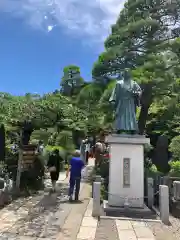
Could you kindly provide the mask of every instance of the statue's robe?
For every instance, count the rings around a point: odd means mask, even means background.
[[[117,81],[116,85],[112,93],[111,97],[109,101],[114,102],[115,112],[115,126],[114,126],[117,131],[121,130],[128,131],[138,131],[138,127],[136,119],[136,108],[138,104],[138,100],[141,94],[141,89],[139,85],[134,81],[132,80],[128,81],[120,80],[121,81]]]

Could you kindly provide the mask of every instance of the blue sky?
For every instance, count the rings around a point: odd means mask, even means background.
[[[72,64],[80,66],[82,76],[86,80],[91,80],[91,69],[99,54],[103,49],[103,42],[109,32],[111,24],[115,22],[118,15],[123,5],[123,1],[117,0],[92,0],[88,3],[84,0],[1,0],[0,5],[0,31],[1,35],[0,42],[0,77],[1,83],[0,92],[9,92],[17,95],[29,92],[42,94],[59,88],[59,84],[62,74],[63,67]]]

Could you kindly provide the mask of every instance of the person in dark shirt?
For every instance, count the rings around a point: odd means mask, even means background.
[[[61,158],[59,155],[59,151],[60,150],[56,149],[54,150],[52,155],[50,155],[49,160],[47,164],[48,168],[50,172],[50,174],[52,185],[52,191],[55,192],[56,183],[59,177],[60,168],[60,164]]]
[[[84,163],[82,159],[81,161],[80,155],[80,151],[78,150],[76,150],[74,154],[74,155],[70,161],[70,164],[66,174],[68,178],[69,173],[70,171],[70,177],[69,184],[70,182],[69,193],[69,200],[72,201],[72,200],[74,189],[75,187],[75,201],[78,201],[79,199],[80,184],[81,180],[81,172],[84,166]]]

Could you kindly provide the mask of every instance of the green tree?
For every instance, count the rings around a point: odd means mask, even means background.
[[[112,32],[105,42],[105,52],[100,55],[98,60],[95,64],[92,72],[95,79],[106,77],[114,77],[118,78],[125,66],[138,71],[142,78],[138,79],[143,91],[141,106],[141,111],[139,117],[139,125],[140,133],[144,132],[146,120],[147,120],[149,107],[151,106],[153,100],[154,90],[157,84],[157,80],[165,76],[161,76],[169,70],[169,66],[163,65],[162,58],[159,54],[162,50],[164,52],[170,49],[173,50],[171,42],[179,36],[179,32],[174,26],[179,20],[180,2],[177,0],[173,1],[157,0],[149,2],[150,1],[138,0],[139,1],[128,0],[120,14],[116,24],[112,26]],[[150,69],[155,68],[157,71],[155,72]],[[145,79],[143,79],[145,71],[146,73]],[[156,64],[158,61],[158,67]]]
[[[178,136],[177,136],[173,138],[171,143],[170,146],[170,150],[172,154],[172,159],[176,161],[180,161],[180,146],[179,148],[180,144],[180,135]]]
[[[73,65],[69,65],[63,69],[63,76],[60,84],[61,88],[61,93],[66,96],[71,96],[75,95],[79,92],[81,88],[84,84],[84,80],[83,79],[80,75],[80,68],[77,66]]]

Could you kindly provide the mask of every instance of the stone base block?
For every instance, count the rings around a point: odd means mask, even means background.
[[[170,202],[170,209],[171,213],[174,217],[179,218],[180,216],[180,201],[178,201],[173,198],[172,198]]]
[[[103,209],[106,215],[106,216],[117,217],[126,217],[133,218],[150,219],[156,219],[157,215],[144,204],[144,207],[142,208],[133,208],[115,207],[109,206],[108,201],[105,201],[104,199],[103,205]]]
[[[109,179],[108,200],[109,206],[120,207],[124,207],[124,202],[125,204],[127,198],[130,203],[131,207],[135,207],[144,208],[144,145],[149,143],[150,140],[144,136],[138,135],[125,135],[121,134],[117,135],[114,134],[107,136],[107,140],[110,145],[110,156]]]

